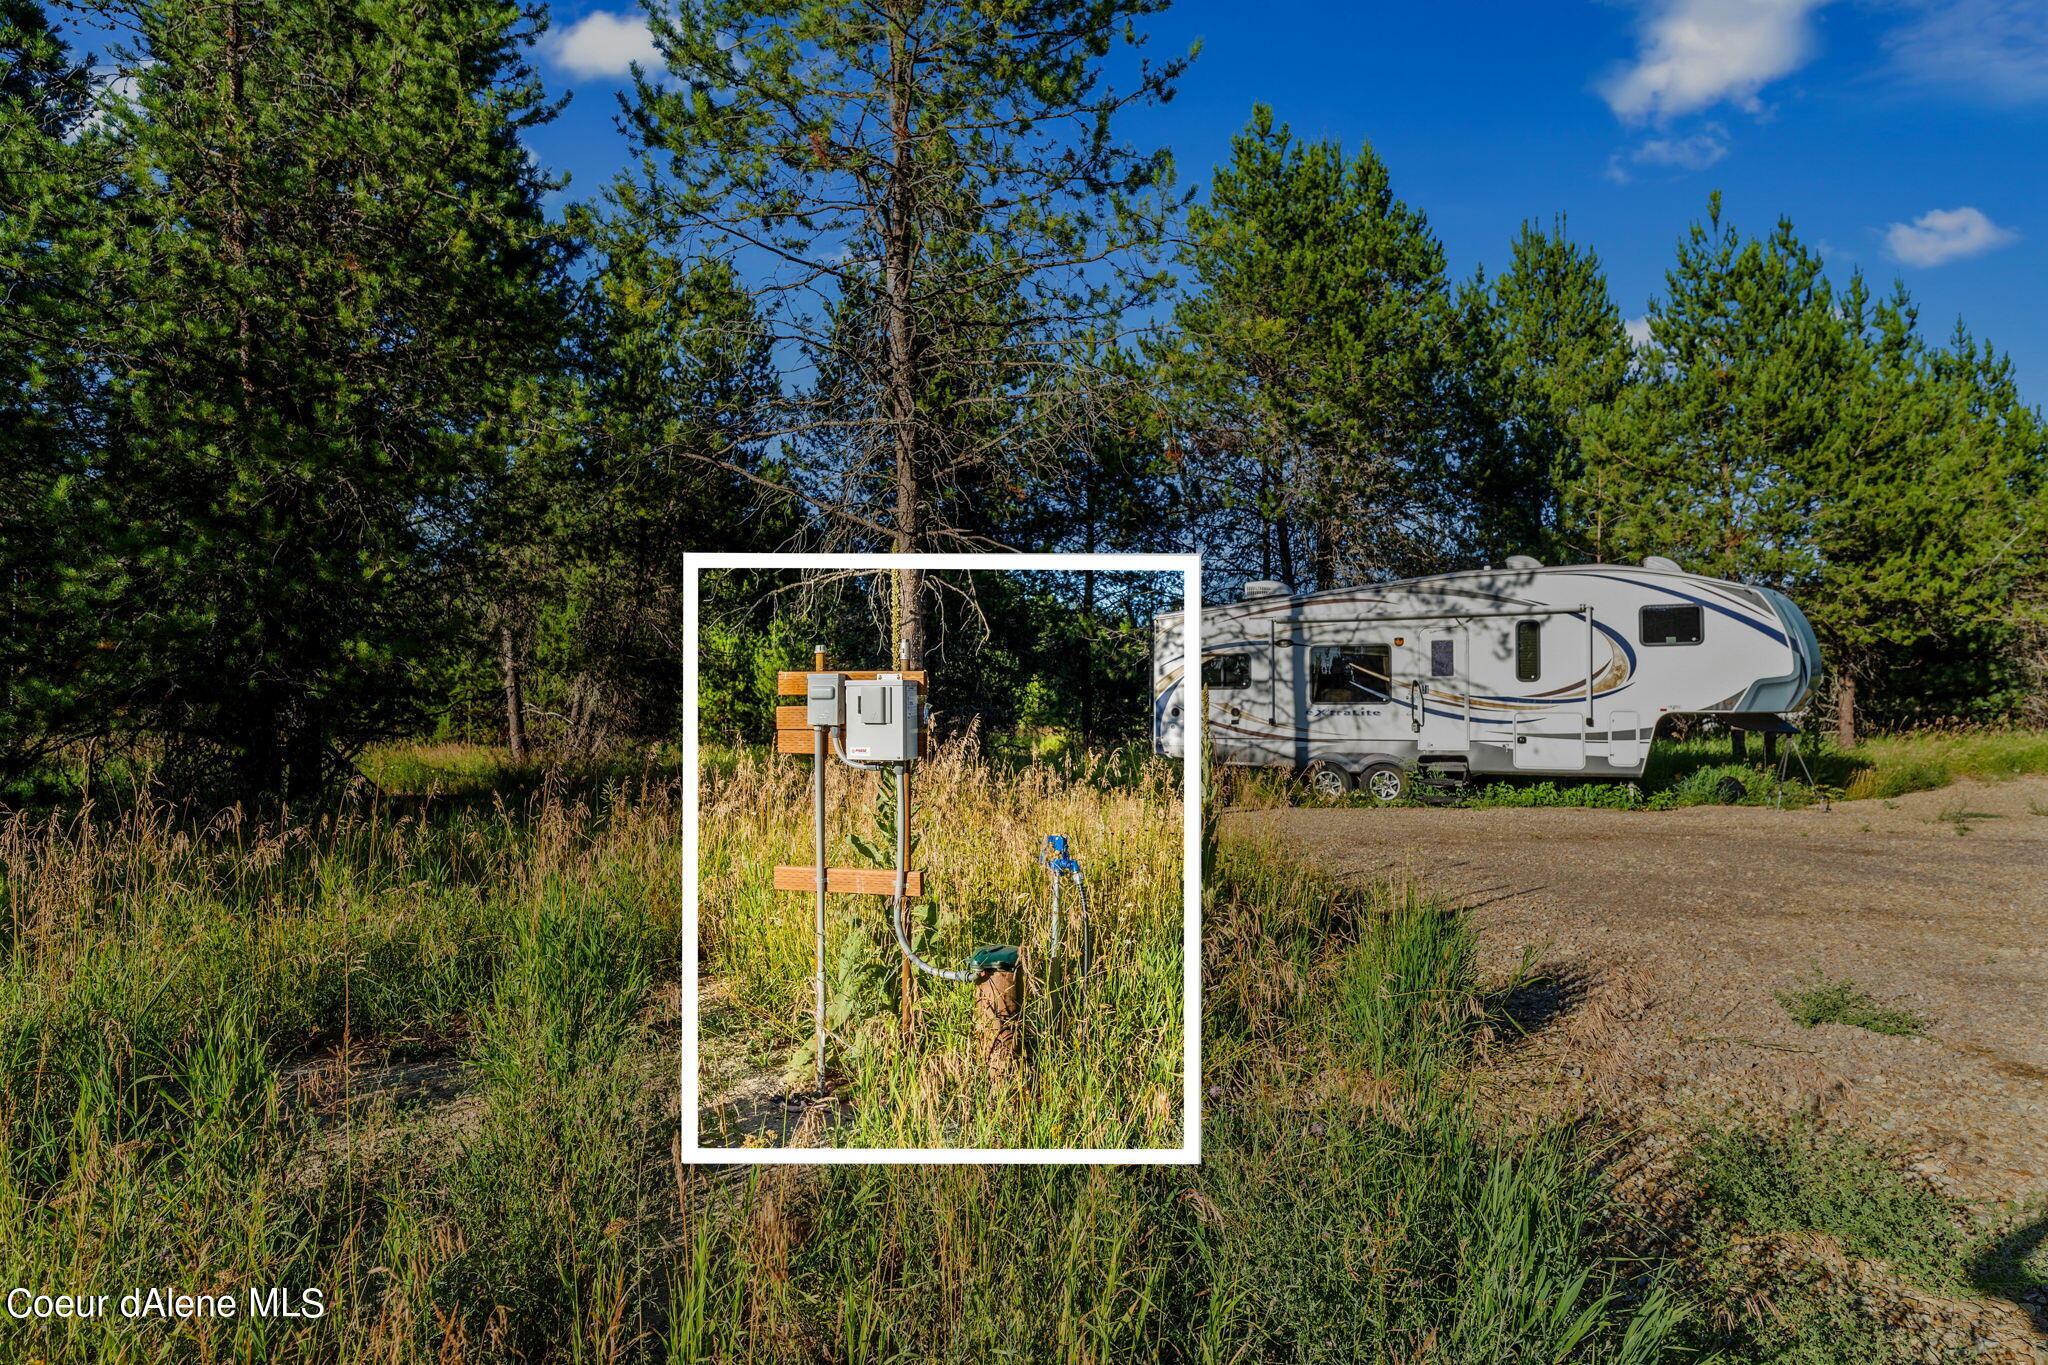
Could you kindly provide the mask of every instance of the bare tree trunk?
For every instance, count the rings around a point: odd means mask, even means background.
[[[1837,716],[1836,735],[1838,747],[1853,748],[1857,742],[1857,731],[1855,715],[1856,699],[1856,684],[1853,678],[1844,671],[1837,677]]]
[[[889,423],[894,470],[894,552],[908,554],[919,550],[920,500],[917,418],[916,336],[911,301],[915,240],[912,178],[916,173],[909,95],[914,81],[901,24],[892,38],[890,115],[893,158],[881,226],[883,235],[886,368],[884,407]],[[892,649],[901,650],[903,668],[920,668],[925,654],[924,605],[919,572],[910,569],[896,571]]]
[[[1094,570],[1083,570],[1083,628],[1081,636],[1081,671],[1080,724],[1083,746],[1093,745],[1096,733],[1094,659],[1096,575]],[[1092,528],[1087,549],[1094,550]]]
[[[506,713],[506,730],[508,746],[513,763],[525,764],[528,752],[523,715],[523,689],[521,671],[516,651],[514,634],[509,624],[501,622],[500,635],[502,679]]]

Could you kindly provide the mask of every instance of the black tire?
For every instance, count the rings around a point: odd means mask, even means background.
[[[1741,779],[1731,775],[1723,777],[1717,785],[1717,796],[1722,804],[1739,804],[1747,795],[1749,791]]]
[[[1382,762],[1369,766],[1358,778],[1359,789],[1381,804],[1389,804],[1409,796],[1409,780],[1407,771],[1396,763]]]
[[[1308,764],[1302,771],[1301,779],[1313,794],[1329,799],[1339,799],[1352,791],[1354,786],[1352,774],[1342,766],[1330,760],[1317,760]]]

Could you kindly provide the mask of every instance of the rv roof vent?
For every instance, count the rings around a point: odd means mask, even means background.
[[[1680,566],[1674,561],[1665,556],[1646,556],[1642,561],[1643,567],[1674,572],[1683,572]]]
[[[1543,567],[1540,560],[1532,556],[1526,555],[1512,555],[1505,560],[1505,567],[1516,570],[1533,570]]]
[[[1246,583],[1241,598],[1247,601],[1269,597],[1290,595],[1289,584],[1274,580],[1257,580]]]

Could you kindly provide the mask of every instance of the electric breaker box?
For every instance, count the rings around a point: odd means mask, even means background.
[[[918,756],[919,712],[918,684],[899,678],[849,681],[844,684],[845,708],[844,754],[850,760],[866,762],[905,762]]]
[[[828,672],[807,674],[806,685],[807,726],[839,727],[844,721],[844,691],[846,680],[843,673]]]

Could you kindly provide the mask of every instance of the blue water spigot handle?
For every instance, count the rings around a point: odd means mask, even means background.
[[[1046,836],[1046,844],[1051,851],[1044,859],[1045,864],[1056,873],[1062,874],[1080,872],[1080,865],[1069,855],[1067,840],[1064,835],[1052,834]]]

